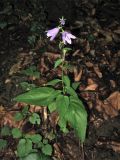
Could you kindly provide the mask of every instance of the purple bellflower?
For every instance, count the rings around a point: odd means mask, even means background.
[[[65,22],[66,18],[65,20],[63,16],[62,18],[58,18],[60,19],[60,23],[61,25],[65,25]]]
[[[67,44],[71,44],[72,43],[71,39],[75,39],[76,37],[70,33],[66,31],[63,31],[62,34],[62,39],[64,44],[69,43]]]
[[[57,35],[60,29],[61,28],[58,27],[54,28],[45,32],[47,32],[47,37],[50,37],[50,41],[54,40],[54,39]]]

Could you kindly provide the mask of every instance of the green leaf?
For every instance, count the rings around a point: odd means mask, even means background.
[[[41,160],[40,157],[41,156],[37,153],[30,153],[29,155],[23,158],[18,159],[20,160]]]
[[[17,112],[19,113],[16,113],[14,117],[15,121],[19,121],[23,120],[24,117],[22,113],[21,112]]]
[[[19,157],[23,157],[27,156],[31,151],[32,153],[32,141],[29,139],[20,139],[20,140],[17,147],[17,153]]]
[[[42,140],[42,136],[39,134],[32,134],[34,135],[30,135],[30,139],[31,139],[33,143],[38,143]]]
[[[62,52],[65,54],[69,51],[73,49],[69,48],[66,47],[62,49]]]
[[[68,112],[66,112],[65,117],[67,121],[71,124],[74,129],[75,129],[76,133],[80,139],[82,143],[84,142],[86,134],[87,122],[87,113],[83,104],[80,100],[80,99],[76,97],[70,96],[70,105],[69,109],[70,108]]]
[[[26,75],[27,76],[33,76],[37,78],[41,77],[40,76],[40,74],[37,70],[37,67],[35,66],[31,66],[27,69],[22,71],[21,73]]]
[[[41,121],[40,118],[39,114],[35,113],[33,113],[29,118],[30,123],[33,124],[38,124],[39,125]]]
[[[48,144],[48,139],[43,139],[43,144]]]
[[[65,87],[67,93],[72,96],[78,97],[76,92],[75,91],[72,87],[67,87],[69,86]]]
[[[24,106],[22,110],[22,115],[25,117],[29,112],[29,106]]]
[[[13,138],[18,138],[22,137],[22,133],[21,133],[20,129],[17,128],[13,128],[12,131]]]
[[[69,97],[68,96],[60,95],[56,98],[57,110],[60,116],[64,116],[66,114],[69,104]]]
[[[54,101],[48,105],[48,108],[50,112],[51,113],[56,110],[56,102]]]
[[[7,136],[11,135],[11,131],[9,127],[8,126],[4,126],[1,130],[1,136]]]
[[[65,75],[64,77],[63,75],[63,80],[64,84],[68,87],[70,87],[70,81],[69,77]]]
[[[37,145],[37,148],[42,148],[44,144],[41,142],[40,141]]]
[[[5,149],[7,145],[7,141],[3,139],[0,139],[0,150]]]
[[[75,82],[73,83],[72,84],[72,88],[75,90],[79,87],[80,83],[81,82]]]
[[[41,154],[37,152],[35,153],[31,153],[25,157],[21,158],[18,159],[21,160],[50,160],[50,158],[49,157],[44,155],[45,154]]]
[[[64,117],[64,115],[62,116],[60,116],[59,121],[58,123],[62,132],[67,133],[68,133],[69,130],[67,128],[67,121]]]
[[[59,79],[55,79],[51,81],[50,81],[45,85],[49,85],[54,86],[58,83],[63,81]]]
[[[40,88],[36,88],[32,90],[31,90],[26,93],[20,95],[13,99],[18,102],[24,102],[30,104],[41,106],[46,106],[51,103],[56,96],[56,93],[59,91],[55,91],[53,88],[47,87],[38,87]]]
[[[21,82],[20,85],[24,91],[28,91],[35,88],[36,87],[35,84],[31,84],[27,82]]]
[[[55,63],[54,68],[58,67],[63,61],[63,59],[58,59]]]
[[[50,155],[48,156],[52,155],[52,146],[49,144],[44,145],[42,148],[42,152],[46,155]]]

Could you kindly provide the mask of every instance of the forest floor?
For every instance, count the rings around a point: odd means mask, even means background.
[[[72,46],[73,49],[69,55],[66,56],[71,65],[70,71],[68,73],[73,81],[80,82],[78,93],[82,98],[88,112],[88,124],[86,140],[82,148],[72,129],[68,135],[66,134],[58,133],[57,141],[55,141],[53,145],[56,152],[54,153],[53,158],[55,155],[58,159],[71,160],[120,160],[120,117],[119,113],[120,109],[120,23],[116,20],[113,22],[103,26],[100,25],[97,19],[88,17],[83,21],[77,21],[74,25],[69,27],[69,30],[77,37]],[[57,42],[50,42],[45,39],[43,44],[43,40],[38,43],[33,50],[28,47],[27,40],[27,31],[22,27],[17,28],[13,31],[5,30],[0,33],[0,123],[1,127],[6,124],[12,127],[18,126],[13,119],[14,113],[22,109],[12,100],[12,99],[21,92],[20,83],[26,81],[30,82],[33,81],[39,86],[56,77],[60,77],[61,73],[61,68],[53,69],[54,61],[60,56],[60,52],[57,46]],[[1,151],[0,156],[0,160],[15,160],[14,150],[15,152],[15,146],[10,142],[7,149]],[[40,73],[40,78],[29,77],[21,74],[21,71],[33,65],[35,65]]]

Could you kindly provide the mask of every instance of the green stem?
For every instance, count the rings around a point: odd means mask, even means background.
[[[62,64],[62,84],[63,94],[65,94],[65,87],[63,77],[64,79],[64,66],[65,58],[65,54],[63,52],[62,57],[62,61],[63,59]]]

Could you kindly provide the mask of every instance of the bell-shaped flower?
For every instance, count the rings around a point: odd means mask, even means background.
[[[60,19],[60,23],[61,25],[65,25],[65,22],[66,18],[65,20],[63,16],[62,18],[58,18]]]
[[[66,31],[63,31],[62,34],[62,39],[64,44],[68,44],[66,43],[71,44],[72,43],[71,39],[75,39],[76,37],[70,33]]]
[[[60,29],[61,28],[58,27],[54,28],[45,32],[47,32],[47,37],[50,37],[50,41],[54,40],[54,39],[57,35]]]

